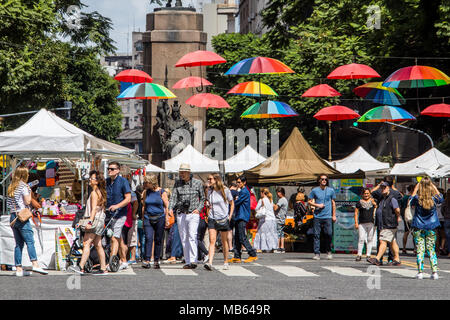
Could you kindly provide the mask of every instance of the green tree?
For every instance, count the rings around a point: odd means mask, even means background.
[[[101,138],[112,140],[120,133],[120,125],[121,119],[120,110],[114,98],[118,93],[117,86],[99,64],[99,55],[113,52],[115,48],[109,34],[112,27],[111,20],[95,12],[87,14],[82,13],[80,17],[80,28],[68,28],[66,12],[70,5],[83,6],[82,1],[64,0],[38,0],[34,1],[17,0],[0,3],[0,109],[2,113],[11,113],[35,110],[42,108],[49,109],[62,106],[65,99],[73,102],[72,120],[74,124]],[[26,121],[25,117],[7,117],[6,129],[14,128]]]

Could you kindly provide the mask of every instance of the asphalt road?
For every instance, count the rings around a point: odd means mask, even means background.
[[[212,272],[205,270],[201,264],[194,270],[183,270],[181,264],[173,265],[161,265],[161,270],[143,269],[140,264],[121,272],[102,277],[89,275],[80,277],[72,273],[51,271],[49,275],[34,274],[30,277],[16,278],[13,271],[0,271],[0,299],[49,299],[54,300],[67,299],[71,300],[82,299],[121,299],[220,300],[332,300],[336,299],[391,300],[399,299],[416,300],[437,300],[450,298],[450,259],[444,256],[439,259],[439,280],[428,279],[431,273],[427,259],[423,281],[413,278],[417,274],[414,255],[401,255],[402,266],[394,267],[372,267],[364,259],[360,262],[354,262],[355,256],[348,254],[334,254],[332,260],[327,260],[313,261],[310,253],[287,253],[283,254],[267,253],[259,255],[259,260],[249,264],[233,264],[228,271],[222,270],[221,256],[217,253],[214,264],[218,268]]]

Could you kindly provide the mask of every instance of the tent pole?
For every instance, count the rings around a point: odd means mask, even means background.
[[[328,161],[330,162],[332,161],[331,150],[331,127],[332,121],[327,121],[328,125],[329,136],[328,140],[329,144],[328,152],[329,151]]]

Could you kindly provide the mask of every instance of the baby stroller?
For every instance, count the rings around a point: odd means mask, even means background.
[[[67,268],[71,266],[79,265],[81,260],[83,245],[83,240],[84,232],[79,228],[75,228],[79,221],[84,216],[84,210],[79,210],[77,213],[72,225],[75,230],[75,238],[68,254],[67,259]],[[119,211],[115,211],[112,217],[105,221],[105,226],[102,232],[102,242],[105,253],[105,259],[111,272],[118,272],[120,265],[120,260],[119,256],[115,255],[111,257],[110,254],[110,239],[113,233],[110,227],[112,221],[118,212]],[[84,267],[85,273],[91,273],[95,268],[99,268],[100,262],[97,251],[92,244],[89,257],[86,262]]]

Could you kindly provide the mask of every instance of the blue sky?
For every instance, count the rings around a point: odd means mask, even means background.
[[[150,6],[150,0],[82,0],[82,3],[88,6],[81,9],[84,12],[89,13],[95,11],[99,12],[102,15],[111,19],[113,23],[113,29],[111,32],[111,38],[116,41],[115,45],[118,53],[127,53],[127,35],[129,32],[129,41],[131,42],[131,33],[135,28],[135,31],[145,31],[146,14],[153,11],[153,8],[158,5],[154,5]],[[183,6],[197,5],[197,0],[183,0]],[[128,44],[128,50],[131,55],[131,43]],[[173,4],[176,2],[172,0]],[[210,2],[208,1],[202,0],[205,2]]]

